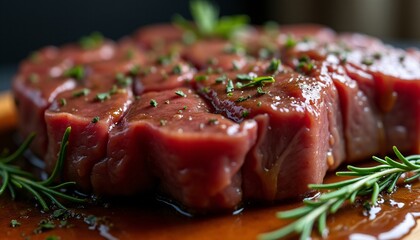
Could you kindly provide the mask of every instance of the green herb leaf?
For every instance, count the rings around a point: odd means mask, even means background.
[[[187,95],[183,92],[184,91],[179,90],[175,91],[175,94],[182,97],[187,97]]]
[[[85,71],[84,67],[80,65],[77,65],[73,67],[66,70],[63,74],[64,77],[68,77],[73,78],[77,80],[82,80],[85,76]]]
[[[299,62],[296,68],[296,70],[302,73],[308,74],[314,69],[314,65],[311,59],[308,56],[304,56],[299,58]]]
[[[153,107],[157,107],[158,105],[157,101],[155,99],[151,99],[150,101],[150,105]]]
[[[39,79],[39,75],[35,73],[31,73],[28,78],[31,83],[38,83]]]
[[[10,222],[10,226],[13,228],[15,228],[21,226],[21,223],[15,219],[12,219]]]
[[[90,34],[90,35],[82,37],[79,41],[79,45],[84,49],[86,50],[90,50],[95,49],[99,47],[103,44],[104,40],[104,38],[102,34],[98,32],[94,32]]]
[[[38,234],[48,230],[54,229],[56,226],[53,221],[45,219],[44,219],[40,221],[37,228],[34,231],[34,233]]]
[[[122,87],[127,87],[131,86],[131,85],[133,81],[132,77],[130,76],[126,76],[122,73],[117,73],[116,76],[116,80],[118,85]],[[135,75],[134,73],[133,75]],[[130,73],[131,75],[131,72]]]
[[[93,118],[91,122],[94,123],[95,123],[99,122],[100,118],[97,116]]]
[[[223,83],[227,80],[227,76],[224,74],[215,79],[215,82],[218,83]]]
[[[178,64],[174,66],[172,70],[172,71],[174,74],[178,74],[178,75],[182,73],[182,69],[181,65]]]
[[[95,100],[103,102],[104,101],[111,98],[111,96],[109,92],[105,92],[103,93],[99,93],[95,96]]]
[[[208,79],[208,76],[206,75],[199,75],[194,77],[195,81],[199,82],[204,81]]]
[[[238,80],[247,81],[251,81],[255,78],[251,75],[249,74],[237,74],[236,77]]]
[[[267,73],[273,73],[277,71],[278,71],[279,67],[281,63],[282,62],[278,59],[272,59],[272,60],[266,70]]]
[[[234,91],[234,87],[233,83],[231,79],[229,79],[227,84],[226,87],[226,92],[228,93],[232,93]]]
[[[285,43],[285,47],[288,48],[294,48],[292,47],[296,46],[297,43],[295,39],[290,35],[288,35],[288,36]]]
[[[239,97],[235,102],[242,102],[247,100],[251,98],[251,95],[250,95],[243,97],[244,96]]]
[[[60,100],[59,98],[59,102],[60,106],[66,106],[67,104],[67,102],[65,98],[61,98]]]
[[[241,88],[247,87],[262,86],[266,83],[274,83],[275,81],[275,79],[271,76],[261,76],[259,77],[253,78],[251,82],[248,83],[241,86]]]
[[[76,91],[74,91],[72,95],[74,96],[72,97],[77,97],[86,96],[90,93],[90,89],[84,88],[83,89]]]
[[[207,1],[201,0],[195,0],[190,2],[190,8],[191,14],[195,23],[194,25],[188,21],[180,15],[176,15],[173,19],[174,24],[182,28],[189,34],[193,34],[199,37],[217,37],[228,38],[238,30],[246,25],[249,21],[249,17],[245,15],[226,16],[219,18],[219,11],[218,7],[214,5]]]

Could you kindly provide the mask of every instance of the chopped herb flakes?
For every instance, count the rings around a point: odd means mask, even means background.
[[[47,236],[45,240],[60,240],[61,238],[57,236],[53,235],[49,235],[51,236]]]
[[[227,80],[227,76],[225,75],[226,74],[222,75],[215,79],[215,82],[218,83],[223,83]]]
[[[131,85],[133,81],[132,77],[128,76],[126,76],[122,73],[117,73],[116,76],[116,80],[118,85],[122,87],[127,87]]]
[[[272,59],[272,60],[266,70],[267,73],[273,73],[277,71],[278,71],[279,67],[281,63],[279,59]]]
[[[213,74],[214,73],[214,69],[212,67],[208,67],[206,70],[206,74]]]
[[[174,66],[172,70],[172,71],[174,74],[178,74],[178,75],[182,73],[182,69],[181,65],[178,64]]]
[[[130,48],[130,49],[127,50],[125,54],[125,59],[128,60],[132,60],[134,57],[134,50]]]
[[[92,215],[88,215],[88,216],[84,218],[84,222],[89,225],[92,226],[96,225],[97,224],[97,220],[98,220],[96,216]]]
[[[163,65],[167,65],[171,63],[172,61],[172,56],[168,55],[164,55],[166,56],[160,56],[157,61],[159,63],[157,64]]]
[[[34,73],[31,73],[28,78],[31,83],[37,83],[39,81],[39,77],[38,74]]]
[[[232,93],[234,91],[234,87],[233,83],[231,79],[229,79],[227,84],[226,87],[226,92],[228,93]]]
[[[259,107],[263,104],[262,103],[260,100],[257,104],[258,108]]]
[[[210,91],[209,87],[203,87],[199,90],[203,93],[209,93]]]
[[[38,234],[44,232],[48,230],[54,229],[56,226],[52,220],[51,220],[44,219],[40,221],[37,228],[34,231],[34,233]]]
[[[179,90],[174,92],[176,93],[175,94],[182,97],[187,97],[187,96],[183,91]]]
[[[216,119],[209,119],[208,122],[209,125],[216,125],[220,122]]]
[[[371,56],[376,60],[380,60],[382,58],[382,54],[378,52],[375,53]]]
[[[241,116],[245,118],[249,116],[249,111],[247,110],[243,110],[241,115],[243,115]]]
[[[261,88],[263,87],[257,87],[257,93],[260,94],[266,94],[266,92]]]
[[[217,58],[209,58],[207,62],[209,65],[216,65],[218,62]]]
[[[33,63],[39,63],[40,61],[40,54],[37,52],[32,52],[29,57],[30,61]]]
[[[272,55],[272,51],[268,50],[270,49],[265,48],[261,48],[258,52],[258,55],[260,59],[267,59],[271,56],[269,55]]]
[[[297,42],[296,41],[293,37],[289,35],[286,40],[285,45],[286,48],[294,48],[292,47],[296,46]]]
[[[102,102],[111,98],[111,96],[109,92],[105,92],[103,93],[99,93],[95,96],[95,100],[97,100]]]
[[[64,77],[68,77],[73,78],[77,80],[82,80],[85,76],[85,71],[84,67],[80,65],[77,65],[73,67],[66,70],[63,74]]]
[[[155,99],[151,99],[150,101],[150,105],[153,107],[157,107],[158,105],[157,101]]]
[[[400,63],[404,62],[405,58],[405,57],[406,56],[402,55],[401,56],[400,55],[398,59]]]
[[[102,34],[98,32],[94,32],[90,34],[90,35],[82,37],[79,41],[79,45],[84,49],[86,50],[90,50],[95,49],[102,45],[104,41],[104,38]]]
[[[364,58],[361,63],[365,65],[369,66],[373,64],[373,59],[369,58]]]
[[[262,77],[257,77],[252,79],[252,81],[246,84],[242,85],[241,84],[241,88],[248,87],[261,86],[265,84],[266,83],[271,83],[275,82],[275,79],[271,76],[260,76]]]
[[[137,64],[135,65],[129,70],[129,74],[133,76],[138,75],[140,71],[140,65]]]
[[[248,74],[237,74],[236,77],[238,80],[247,81],[252,81],[254,77],[252,75]]]
[[[235,102],[242,102],[247,100],[251,98],[251,95],[247,95],[249,96],[242,97],[242,96],[238,98]]]
[[[52,215],[52,217],[57,218],[59,218],[63,216],[64,217],[66,217],[67,213],[68,215],[68,210],[64,209],[58,209],[54,211]],[[99,117],[94,117],[97,118],[98,118],[99,121]]]
[[[10,226],[13,228],[15,228],[21,226],[21,223],[15,219],[12,219],[10,222]]]
[[[60,106],[66,106],[67,104],[67,102],[65,98],[61,98],[59,101]]]
[[[90,92],[90,89],[84,88],[83,89],[76,91],[74,91],[72,95],[73,95],[73,97],[87,96]]]
[[[93,118],[91,122],[94,123],[95,123],[99,122],[100,118],[97,116]]]
[[[238,61],[232,61],[232,69],[235,70],[239,70],[240,69],[240,65]]]
[[[314,66],[313,62],[311,60],[308,56],[304,56],[300,58],[298,63],[297,68],[296,70],[302,73],[304,73],[308,74],[313,70]]]
[[[228,46],[224,48],[224,52],[230,54],[244,54],[245,50],[243,47],[236,45],[231,45],[229,46]]]
[[[195,81],[199,82],[204,81],[208,79],[208,76],[204,75],[199,75],[194,77]]]

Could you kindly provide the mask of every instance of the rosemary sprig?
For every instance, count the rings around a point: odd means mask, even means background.
[[[347,166],[349,171],[337,172],[337,176],[355,176],[355,178],[350,179],[328,184],[310,184],[309,188],[317,190],[331,190],[328,192],[322,193],[315,199],[307,199],[303,200],[304,206],[286,211],[276,213],[277,217],[283,219],[288,219],[293,218],[297,220],[280,229],[268,233],[260,234],[259,239],[265,240],[278,239],[293,234],[300,234],[300,239],[309,239],[314,225],[317,224],[317,228],[320,235],[324,237],[328,234],[326,220],[328,214],[333,214],[346,202],[354,203],[358,196],[370,195],[370,205],[376,205],[379,194],[383,191],[391,193],[395,190],[397,181],[405,173],[410,172],[414,175],[405,179],[404,182],[410,182],[420,178],[420,155],[412,155],[405,158],[396,147],[393,147],[394,152],[400,161],[396,161],[388,157],[382,159],[374,156],[373,159],[381,164],[377,166],[360,168],[362,167]]]
[[[33,174],[22,170],[19,167],[9,164],[21,157],[28,147],[36,135],[32,133],[20,146],[14,153],[6,157],[0,159],[0,177],[1,181],[0,192],[0,196],[8,189],[12,198],[15,199],[17,189],[25,190],[29,193],[33,195],[44,211],[48,211],[52,202],[54,204],[59,208],[66,209],[64,206],[57,198],[65,199],[77,203],[82,203],[86,201],[86,199],[72,196],[62,191],[63,188],[70,186],[75,185],[75,182],[66,182],[56,185],[53,184],[63,168],[68,142],[69,135],[71,131],[71,127],[68,127],[65,132],[62,139],[58,159],[52,173],[46,180],[40,181],[36,180]],[[47,203],[46,198],[50,200],[50,204]]]
[[[174,24],[175,24],[187,31],[189,33],[194,35],[198,37],[217,37],[228,38],[237,30],[245,26],[249,21],[249,17],[246,15],[241,15],[227,16],[219,17],[219,8],[208,1],[202,0],[191,0],[190,3],[190,11],[193,18],[195,24],[193,24],[184,18],[180,15],[175,15],[173,19]]]

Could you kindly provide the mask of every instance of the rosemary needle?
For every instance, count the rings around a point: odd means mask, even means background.
[[[46,199],[49,199],[49,202],[54,204],[59,208],[65,209],[64,205],[57,198],[65,199],[73,202],[82,203],[86,201],[86,199],[72,196],[60,190],[64,188],[75,184],[75,182],[66,182],[56,185],[53,184],[62,170],[68,144],[68,140],[71,130],[68,126],[63,136],[61,143],[57,162],[51,175],[45,180],[41,181],[37,181],[31,173],[24,171],[15,166],[10,164],[21,157],[36,135],[32,133],[20,146],[14,153],[6,157],[0,159],[0,180],[1,178],[0,195],[1,195],[8,189],[13,199],[15,199],[16,193],[16,189],[26,190],[29,193],[34,196],[36,200],[41,206],[44,211],[48,211],[50,207]]]
[[[300,239],[309,239],[313,228],[316,224],[319,233],[322,237],[326,237],[328,233],[326,222],[327,215],[334,213],[347,201],[353,204],[357,196],[371,195],[370,204],[376,206],[378,197],[381,191],[386,191],[391,194],[395,189],[396,183],[403,173],[411,172],[415,175],[404,180],[406,182],[414,181],[420,177],[420,155],[412,155],[405,158],[395,146],[392,150],[400,161],[396,161],[388,157],[382,159],[374,156],[373,159],[381,164],[377,166],[364,168],[351,166],[347,167],[349,171],[337,172],[337,176],[356,176],[355,178],[334,183],[326,184],[310,184],[309,188],[317,190],[330,190],[319,195],[316,199],[306,200],[303,201],[304,206],[286,211],[277,213],[277,217],[283,219],[288,219],[292,218],[296,220],[283,228],[259,235],[259,239],[265,240],[278,239],[289,235],[296,234],[300,235]]]

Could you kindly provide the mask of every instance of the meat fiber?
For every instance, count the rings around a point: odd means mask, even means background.
[[[308,184],[322,182],[326,173],[337,168],[344,161],[351,162],[363,160],[373,155],[388,153],[394,144],[405,153],[420,153],[420,55],[417,49],[402,50],[392,47],[375,38],[353,33],[338,34],[326,27],[318,25],[294,25],[275,27],[250,27],[234,35],[232,39],[209,38],[186,41],[184,31],[176,26],[162,24],[145,27],[116,43],[94,34],[76,44],[43,48],[22,63],[12,85],[20,120],[19,131],[23,138],[35,131],[38,135],[31,150],[46,161],[47,171],[51,171],[56,162],[61,138],[66,128],[72,126],[62,179],[75,181],[81,189],[105,196],[138,195],[154,191],[192,212],[198,213],[235,210],[244,202],[252,201],[265,202],[300,197],[308,193]]]
[[[93,187],[97,193],[118,194],[135,194],[142,190],[152,189],[154,181],[166,193],[187,207],[197,211],[235,208],[242,199],[242,194],[240,170],[246,155],[255,142],[257,129],[255,121],[246,121],[241,124],[237,124],[217,114],[210,113],[209,108],[203,100],[190,89],[186,88],[179,88],[172,90],[146,93],[134,102],[124,119],[118,126],[111,130],[107,157],[95,166],[92,176]],[[156,105],[150,104],[155,101]]]
[[[216,111],[237,122],[241,122],[246,119],[255,119],[258,124],[259,133],[257,143],[247,156],[243,169],[243,185],[246,198],[264,200],[272,200],[289,198],[298,196],[308,191],[307,184],[315,182],[321,182],[327,170],[336,168],[344,159],[344,148],[341,123],[342,122],[338,104],[338,95],[326,68],[322,64],[316,65],[308,74],[301,74],[280,65],[271,70],[269,62],[253,63],[246,67],[247,71],[237,71],[212,75],[204,80],[195,81],[197,90],[211,102]],[[267,75],[273,76],[273,82],[246,87],[234,87],[229,90],[229,85],[235,86],[248,84],[258,77]]]

